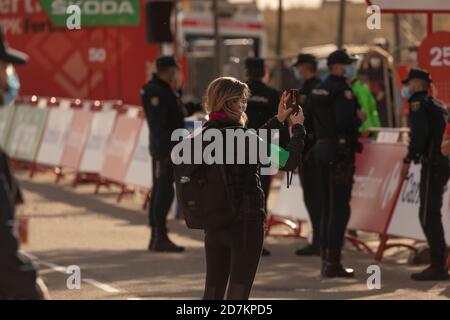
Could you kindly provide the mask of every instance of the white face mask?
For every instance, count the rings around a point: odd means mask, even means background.
[[[239,107],[240,105],[240,110],[242,113],[246,112],[247,108],[247,103],[241,102],[240,101]]]

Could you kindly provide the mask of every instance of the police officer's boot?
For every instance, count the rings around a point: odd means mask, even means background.
[[[413,280],[420,281],[445,281],[449,280],[449,276],[448,269],[446,265],[447,258],[446,256],[438,257],[432,257],[431,261],[432,259],[431,265],[422,271],[421,272],[412,274],[411,277]]]
[[[322,276],[326,278],[337,278],[335,277],[344,278],[354,278],[354,270],[350,268],[344,268],[341,263],[341,250],[329,250],[326,255],[326,258],[323,265],[322,272]]]
[[[148,248],[150,251],[161,252],[172,252],[176,253],[183,252],[186,248],[179,246],[175,245],[168,237],[166,227],[152,227],[150,244]]]

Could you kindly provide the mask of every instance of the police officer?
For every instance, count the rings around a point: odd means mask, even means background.
[[[37,270],[33,263],[26,257],[19,253],[19,242],[14,232],[15,218],[15,207],[17,203],[22,202],[21,193],[17,182],[12,173],[9,162],[8,156],[0,148],[0,300],[5,299],[43,299],[49,297],[44,283],[37,276]],[[0,29],[0,107],[11,103],[15,96],[14,90],[18,89],[17,86],[18,82],[15,78],[13,89],[7,73],[7,69],[10,64],[24,64],[29,59],[25,54],[6,47],[3,41],[3,35]]]
[[[142,93],[142,102],[150,130],[150,152],[152,159],[152,164],[153,186],[149,209],[149,221],[151,228],[151,238],[148,248],[150,251],[167,252],[183,252],[184,248],[176,245],[168,238],[166,225],[167,221],[167,216],[174,198],[173,179],[173,168],[170,156],[171,150],[174,144],[171,140],[171,135],[174,129],[184,128],[184,112],[183,107],[177,94],[172,88],[178,70],[178,65],[174,57],[170,56],[160,56],[156,62],[156,67],[157,71],[149,82],[143,86]]]
[[[345,50],[336,50],[328,56],[327,61],[330,73],[323,83],[312,90],[308,104],[313,118],[314,132],[317,141],[314,149],[319,173],[320,194],[322,203],[322,215],[320,233],[320,239],[322,262],[322,268],[321,272],[323,277],[353,277],[355,272],[351,269],[345,269],[341,263],[341,255],[346,227],[350,216],[350,204],[355,166],[355,153],[360,147],[358,140],[358,129],[361,123],[357,115],[357,111],[352,92],[346,77],[347,68],[353,64],[356,59],[349,56]]]
[[[320,191],[317,179],[317,170],[315,160],[313,147],[315,142],[313,122],[310,110],[308,107],[308,100],[311,93],[314,88],[321,84],[321,80],[317,72],[317,65],[318,63],[314,55],[309,54],[299,54],[294,65],[301,77],[304,81],[302,86],[299,91],[298,103],[303,107],[305,118],[305,127],[307,134],[305,144],[303,162],[300,169],[300,176],[303,192],[304,202],[310,218],[312,230],[312,243],[296,251],[297,255],[301,256],[320,255],[320,235],[321,205],[318,195]]]
[[[278,91],[266,85],[262,80],[266,73],[265,66],[265,62],[262,58],[254,57],[250,58],[247,58],[245,62],[247,81],[246,83],[251,91],[251,95],[248,100],[246,112],[248,119],[247,128],[258,130],[261,127],[277,114],[278,110],[279,95]],[[267,175],[260,175],[261,183],[265,196],[266,205],[266,213],[267,211],[267,200],[269,195],[270,189],[271,176]],[[261,255],[266,256],[270,255],[270,251],[264,248]]]
[[[437,281],[450,279],[446,265],[447,257],[447,250],[442,221],[441,210],[444,189],[450,176],[449,158],[441,153],[442,140],[447,120],[447,109],[442,103],[427,95],[432,81],[428,72],[418,69],[411,69],[407,78],[401,82],[406,85],[402,90],[402,95],[409,101],[409,112],[410,140],[408,150],[402,170],[402,176],[406,179],[411,162],[421,162],[420,199],[420,222],[430,248],[431,265],[421,272],[412,274],[412,279],[420,281]]]

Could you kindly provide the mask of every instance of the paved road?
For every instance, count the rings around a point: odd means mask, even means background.
[[[35,259],[54,299],[198,299],[202,294],[205,267],[203,253],[202,232],[188,230],[180,221],[171,221],[172,240],[187,247],[187,252],[182,254],[166,254],[150,253],[145,250],[149,234],[146,214],[141,208],[141,199],[132,196],[125,198],[120,205],[115,202],[117,189],[103,189],[99,195],[93,195],[94,185],[82,185],[75,190],[70,187],[70,178],[54,185],[52,174],[38,174],[33,180],[29,180],[25,172],[19,172],[18,176],[25,191],[26,203],[20,210],[21,214],[29,217],[29,243],[21,248]],[[356,279],[322,280],[318,273],[320,263],[318,258],[298,258],[293,253],[298,247],[304,244],[304,240],[289,238],[268,238],[266,245],[273,253],[272,257],[262,258],[252,293],[252,298],[261,299],[450,299],[450,283],[417,283],[409,280],[409,273],[419,269],[406,265],[408,252],[402,249],[389,251],[381,266],[381,290],[368,290],[366,282],[369,276],[366,272],[368,266],[375,263],[368,254],[349,248],[345,250],[345,261],[357,269]],[[80,289],[68,289],[66,267],[74,265],[80,267],[82,280]],[[371,241],[371,245],[376,245],[376,241]]]

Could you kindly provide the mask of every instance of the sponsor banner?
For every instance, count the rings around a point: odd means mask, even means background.
[[[401,183],[400,173],[402,165],[402,160],[406,152],[406,146],[398,144],[365,143],[363,153],[357,154],[355,180],[352,193],[351,210],[351,217],[348,226],[349,229],[355,229],[381,233],[385,232],[390,220],[391,214],[397,199],[396,197]]]
[[[109,111],[95,112],[92,121],[89,134],[82,157],[79,168],[79,171],[83,173],[99,173],[103,165],[106,154],[106,150],[109,138],[113,130],[117,114],[113,109]]]
[[[125,114],[118,116],[117,121],[106,150],[106,156],[100,174],[103,177],[118,183],[124,183],[125,176],[136,145],[141,126],[143,122],[143,119],[138,117],[130,117]]]
[[[66,26],[67,21],[73,14],[73,10],[71,13],[67,13],[69,6],[73,4],[79,7],[81,15],[81,25],[86,26],[137,26],[140,22],[140,0],[79,0],[75,1],[61,0],[40,0],[50,20],[57,26]]]
[[[36,160],[38,164],[53,166],[60,166],[70,129],[74,113],[74,110],[70,109],[61,109],[55,108],[50,110],[45,130],[39,150]]]
[[[61,166],[73,169],[78,169],[89,134],[92,121],[94,114],[93,112],[85,110],[75,110],[70,130],[68,136],[67,141],[61,162]]]
[[[140,135],[129,166],[126,177],[124,182],[127,184],[148,189],[151,188],[152,182],[152,171],[151,158],[149,154],[149,130],[148,126],[146,122],[144,122],[141,128]]]
[[[410,238],[420,240],[425,240],[425,236],[420,225],[419,214],[420,198],[419,193],[420,175],[421,165],[411,165],[409,173],[409,179],[404,182],[388,231],[388,234],[397,236]],[[442,213],[442,219],[446,237],[446,241],[450,246],[450,210],[449,206],[450,194],[450,181],[447,185],[443,198]]]
[[[400,171],[404,155],[406,151],[406,147],[402,145],[395,145],[371,143],[373,144],[365,144],[364,152],[357,155],[355,179],[353,190],[351,205],[351,218],[348,227],[352,229],[356,229],[382,233],[386,229],[389,222],[390,216],[396,201],[396,195],[400,182]],[[272,210],[275,214],[289,218],[295,218],[305,221],[309,220],[307,211],[304,205],[302,188],[297,175],[293,177],[292,185],[288,189],[282,184],[274,209]]]
[[[7,107],[0,107],[0,146],[1,148],[5,148],[11,123],[14,115],[15,107],[13,106],[9,106]]]
[[[6,144],[6,151],[13,159],[33,162],[34,161],[45,126],[48,114],[48,109],[40,109],[28,106],[17,106],[10,129],[9,135]]]

